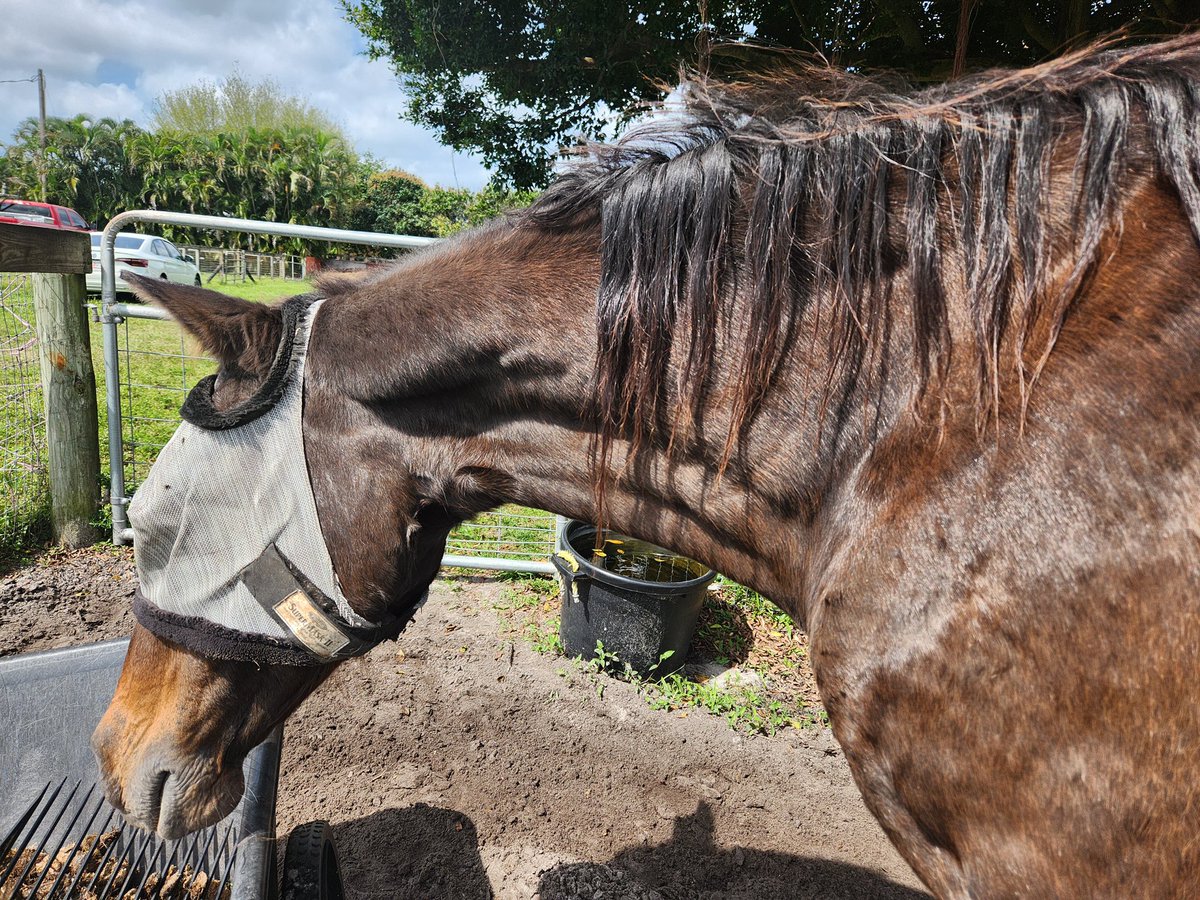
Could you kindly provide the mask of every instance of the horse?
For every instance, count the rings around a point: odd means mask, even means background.
[[[436,575],[446,536],[459,521],[508,502],[604,524],[695,558],[771,598],[807,632],[822,702],[867,806],[914,871],[937,897],[1200,895],[1200,367],[1200,34],[1157,43],[1086,48],[1027,70],[991,71],[915,92],[811,64],[728,82],[693,75],[680,90],[682,103],[611,144],[587,146],[530,207],[406,257],[384,273],[318,281],[303,378],[302,442],[319,531],[352,614],[394,636]],[[170,838],[216,821],[238,801],[242,757],[330,674],[342,630],[315,631],[327,663],[255,662],[202,652],[138,621],[112,703],[92,738],[110,798],[134,822]],[[221,414],[261,396],[287,339],[288,312],[191,287],[133,279],[138,296],[163,306],[220,364],[204,401]],[[247,493],[265,456],[246,459]]]

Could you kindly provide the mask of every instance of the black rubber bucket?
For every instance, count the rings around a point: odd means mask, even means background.
[[[560,537],[560,547],[552,560],[563,581],[561,638],[566,656],[596,657],[597,641],[602,643],[607,662],[620,671],[627,664],[640,675],[662,677],[683,667],[707,588],[716,573],[688,560],[701,573],[685,580],[649,581],[626,576],[594,565],[591,561],[596,537],[596,527],[586,523],[568,520]],[[673,552],[658,547],[665,556],[676,557]],[[612,538],[624,539],[621,535],[611,534]],[[608,657],[615,654],[615,663]]]

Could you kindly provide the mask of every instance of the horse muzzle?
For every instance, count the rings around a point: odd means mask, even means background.
[[[167,741],[155,741],[131,754],[124,754],[119,750],[128,738],[118,724],[106,718],[93,734],[93,746],[96,752],[107,799],[131,824],[157,834],[165,840],[173,840],[220,821],[235,808],[245,790],[241,764],[207,755],[187,756]]]

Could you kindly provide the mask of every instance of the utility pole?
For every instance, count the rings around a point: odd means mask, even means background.
[[[40,155],[39,176],[41,192],[41,199],[44,203],[48,200],[47,195],[46,179],[47,175],[46,156],[46,117],[45,80],[43,70],[39,67],[37,74],[39,101],[39,133]]]

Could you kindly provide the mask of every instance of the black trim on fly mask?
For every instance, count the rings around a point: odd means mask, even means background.
[[[209,375],[197,382],[185,399],[180,411],[183,419],[199,427],[211,430],[225,430],[241,426],[262,416],[278,403],[296,367],[297,330],[309,307],[320,298],[315,294],[288,299],[281,307],[283,335],[267,376],[251,397],[231,410],[218,410],[213,403],[217,374]]]
[[[157,636],[208,658],[271,665],[307,666],[327,664],[365,654],[383,641],[397,638],[424,602],[424,596],[400,615],[388,614],[381,623],[366,627],[351,626],[338,612],[334,603],[297,570],[272,543],[254,562],[245,567],[237,576],[264,609],[291,635],[291,639],[241,632],[202,618],[165,611],[152,604],[139,589],[134,596],[133,611],[139,623]]]

